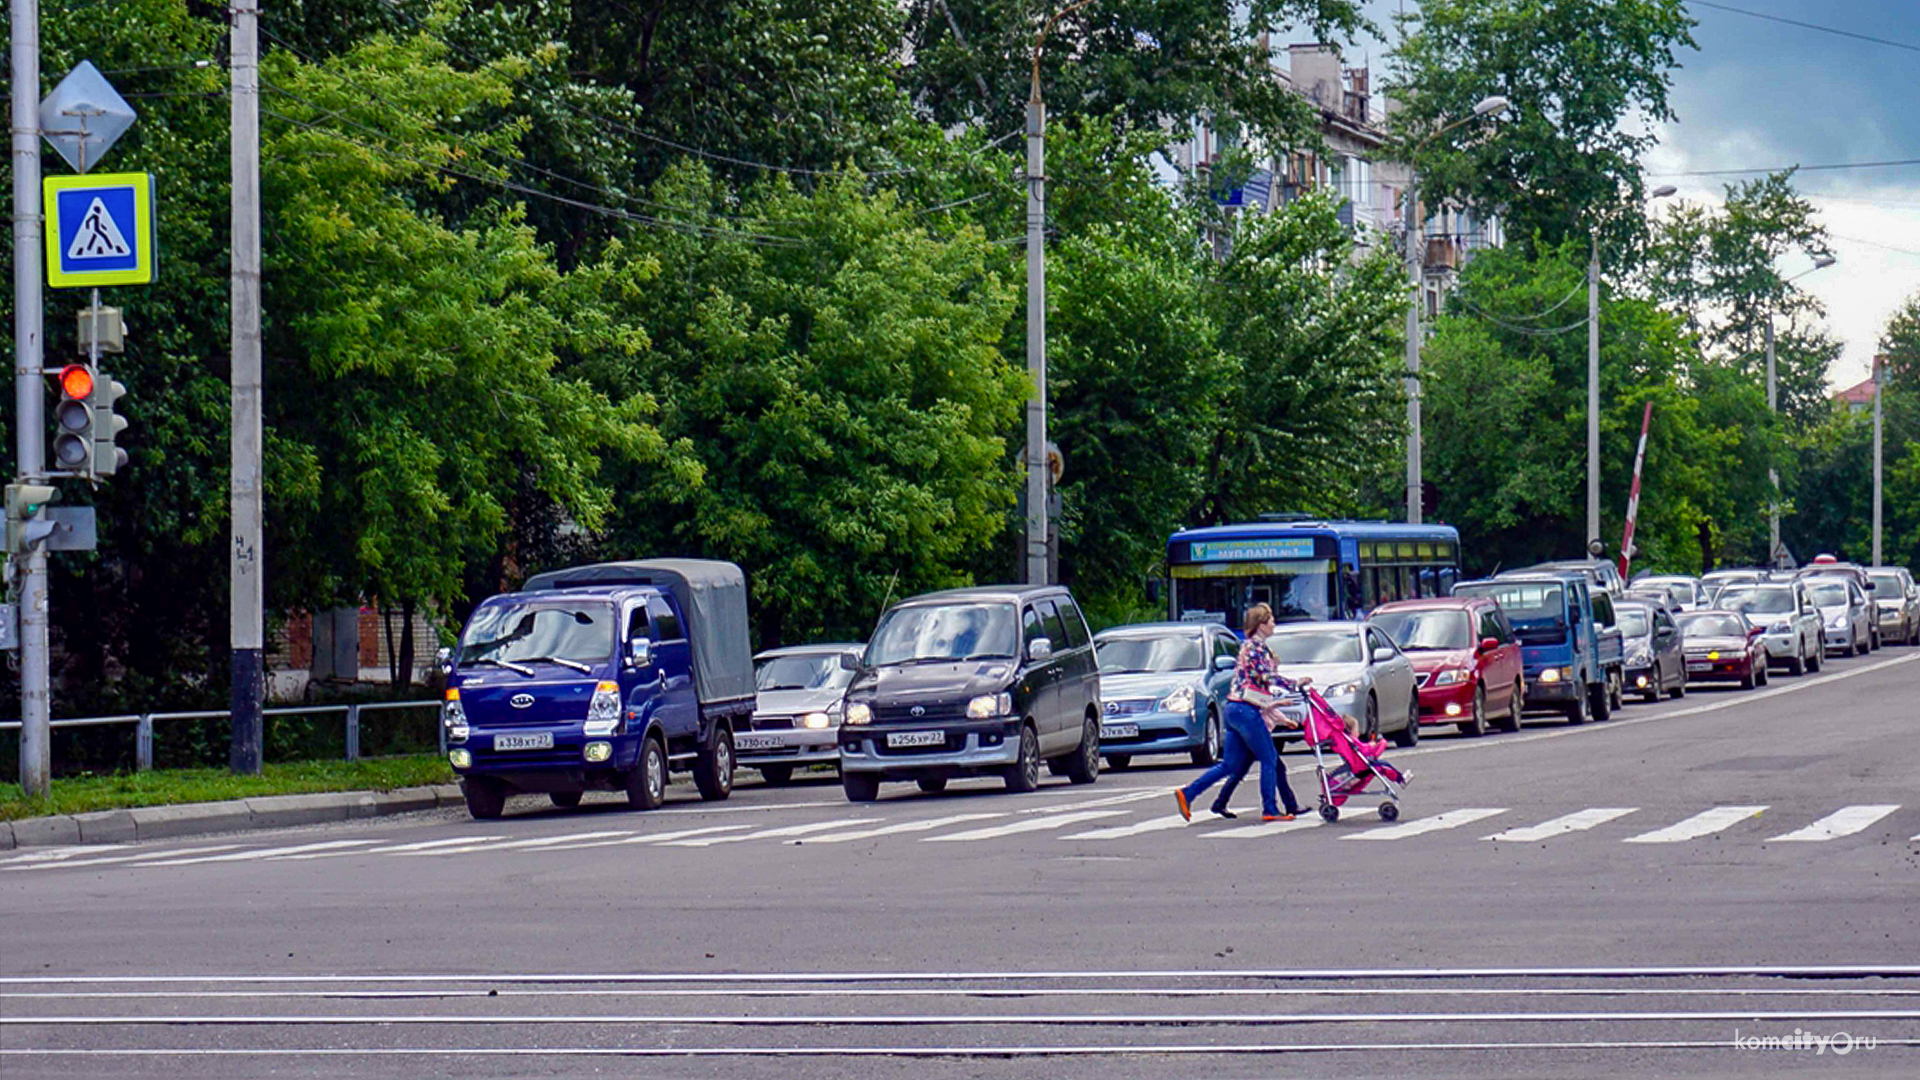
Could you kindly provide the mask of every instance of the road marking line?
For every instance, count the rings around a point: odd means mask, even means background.
[[[966,813],[887,826],[841,833],[832,833],[807,837],[804,842],[809,844],[838,843],[907,833],[927,831],[936,828],[973,821],[993,819],[1009,816],[1006,812],[988,813]],[[802,843],[798,839],[788,843]]]
[[[825,822],[819,822],[768,829],[741,835],[723,836],[669,841],[661,846],[705,847],[719,844],[801,836],[856,825],[865,825],[881,820],[877,818],[860,818]]]
[[[1898,804],[1846,807],[1799,830],[1771,838],[1768,842],[1783,841],[1824,841],[1857,833],[1901,808]]]
[[[633,835],[631,830],[602,831],[512,840],[500,843],[488,842],[490,838],[469,838],[474,841],[465,846],[443,846],[411,851],[393,853],[403,856],[432,856],[458,854],[484,851],[533,850],[551,848],[570,843]]]
[[[655,844],[689,837],[734,831],[754,827],[749,825],[724,825],[699,827],[656,834],[641,834],[620,838],[588,841],[544,848],[543,851],[568,851],[609,846],[644,844]]]
[[[62,860],[110,851],[123,850],[132,845],[120,844],[104,844],[51,847],[31,851],[0,860],[0,868],[21,863],[34,863],[52,860]]]
[[[135,854],[128,854],[92,859],[50,862],[10,867],[5,869],[16,871],[26,871],[79,868],[93,866],[128,863],[137,860],[228,851],[244,846],[238,842],[169,851],[145,851]]]
[[[169,858],[156,861],[134,863],[130,865],[141,868],[186,865],[216,862],[228,862],[264,859],[279,855],[348,847],[358,847],[380,843],[376,840],[364,839],[330,841],[276,848],[269,848],[190,858]]]
[[[1532,826],[1511,829],[1484,837],[1487,841],[1529,842],[1543,840],[1573,832],[1586,830],[1635,812],[1639,808],[1589,808]]]
[[[1445,812],[1426,818],[1371,830],[1342,837],[1343,840],[1397,840],[1436,831],[1458,827],[1479,820],[1507,812],[1506,808],[1464,808]]]
[[[959,842],[992,839],[1015,834],[1061,828],[1078,822],[1123,815],[1124,811],[1114,810],[1088,810],[1042,818],[1036,818],[1004,825],[972,830],[948,835],[922,838],[921,842]]]
[[[1123,794],[1073,802],[1023,808],[1019,812],[1025,814],[1038,814],[1065,811],[1072,811],[1133,803],[1159,797],[1168,797],[1171,793],[1159,787],[1133,791]]]
[[[1176,814],[1129,825],[1108,827],[1073,834],[1059,838],[1065,840],[1113,840],[1157,831],[1184,828],[1188,825],[1188,820]]]
[[[1625,843],[1671,843],[1680,842],[1719,832],[1735,824],[1760,814],[1769,807],[1763,805],[1719,807],[1709,809],[1668,827],[1624,839]]]
[[[1295,821],[1251,824],[1206,833],[1206,838],[1237,840],[1257,839],[1275,835],[1318,827],[1324,824],[1324,820],[1315,813],[1309,816],[1304,814]]]
[[[466,836],[393,845],[370,849],[356,854],[404,854],[422,850],[506,839],[506,835],[484,835],[482,836]]]

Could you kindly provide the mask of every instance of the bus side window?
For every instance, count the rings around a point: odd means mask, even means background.
[[[1457,579],[1457,568],[1450,566],[1440,568],[1438,577],[1440,590],[1442,595],[1450,596]]]

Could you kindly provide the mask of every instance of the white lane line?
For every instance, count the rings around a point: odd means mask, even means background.
[[[35,863],[52,860],[61,860],[125,849],[132,845],[120,844],[63,846],[43,848],[19,854],[0,860],[0,867],[6,867],[24,863]]]
[[[1506,808],[1462,808],[1441,813],[1434,816],[1345,836],[1342,840],[1376,840],[1389,841],[1457,827],[1507,812]]]
[[[374,848],[355,854],[406,854],[418,851],[507,839],[507,835],[482,835],[478,836],[465,836],[428,841],[415,842]]]
[[[742,835],[720,836],[678,840],[666,842],[663,846],[706,847],[718,844],[793,837],[858,825],[865,825],[881,820],[877,818],[858,818],[825,822],[819,822],[762,830]]]
[[[129,863],[135,860],[201,854],[232,850],[244,846],[238,842],[167,851],[145,851],[135,854],[128,854],[92,859],[50,862],[10,867],[5,869],[16,871],[66,869],[105,865]]]
[[[1064,840],[1113,840],[1158,831],[1185,828],[1189,824],[1185,818],[1176,814],[1164,817],[1151,819],[1135,824],[1102,828],[1060,837]]]
[[[546,847],[542,851],[569,851],[599,847],[644,844],[656,844],[691,837],[722,833],[753,828],[749,825],[723,825],[698,827],[655,834],[640,834],[622,838],[597,840]]]
[[[1589,808],[1532,826],[1516,828],[1484,837],[1488,841],[1530,842],[1543,840],[1568,833],[1587,830],[1637,811],[1637,808]]]
[[[1025,814],[1038,814],[1088,809],[1128,804],[1158,797],[1171,798],[1171,790],[1156,787],[1122,794],[1073,802],[1023,808],[1019,812]]]
[[[1015,834],[1060,828],[1083,821],[1119,816],[1126,812],[1117,810],[1087,810],[1050,817],[1030,819],[1009,824],[978,829],[940,836],[922,838],[921,842],[960,842],[992,839]]]
[[[140,868],[172,866],[265,859],[280,855],[348,847],[360,847],[377,843],[380,841],[367,839],[329,841],[276,848],[270,848],[188,858],[169,858],[158,861],[138,862],[129,865]]]
[[[1622,842],[1631,843],[1677,843],[1719,832],[1746,819],[1757,816],[1769,807],[1763,805],[1715,807],[1667,827],[1627,838]]]
[[[1307,813],[1290,822],[1265,822],[1208,832],[1206,839],[1251,840],[1318,827],[1325,823],[1316,813]]]
[[[1899,804],[1887,805],[1870,805],[1846,807],[1801,829],[1771,838],[1767,841],[1823,841],[1858,833],[1899,809]]]
[[[547,849],[570,843],[633,835],[631,830],[614,830],[531,838],[501,842],[482,842],[481,838],[471,838],[475,842],[462,846],[444,846],[394,853],[403,857],[418,856],[433,856],[498,851]]]
[[[803,841],[808,844],[839,843],[907,833],[929,831],[933,829],[966,822],[1002,818],[1010,815],[1003,812],[988,813],[966,813],[875,828],[811,836]],[[798,839],[788,843],[802,843]]]

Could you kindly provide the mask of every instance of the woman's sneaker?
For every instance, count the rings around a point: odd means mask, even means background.
[[[1284,813],[1277,815],[1262,815],[1262,821],[1267,823],[1278,822],[1288,822],[1296,820],[1297,814],[1293,813]]]

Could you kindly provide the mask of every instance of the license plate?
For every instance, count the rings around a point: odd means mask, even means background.
[[[943,745],[945,741],[945,733],[934,731],[932,732],[900,732],[890,733],[887,738],[887,746],[896,748]]]
[[[750,751],[776,749],[780,747],[780,740],[777,736],[767,735],[741,734],[735,736],[734,741],[736,751]]]
[[[1689,662],[1686,669],[1691,672],[1708,672],[1712,670],[1713,664],[1709,662]]]
[[[1139,736],[1139,729],[1137,723],[1119,723],[1102,725],[1102,738],[1132,738]]]
[[[550,749],[555,745],[551,731],[531,734],[499,734],[494,737],[493,748],[498,751]]]

